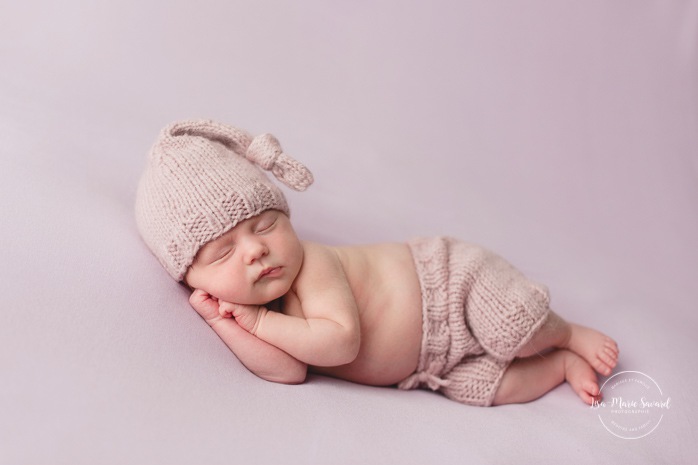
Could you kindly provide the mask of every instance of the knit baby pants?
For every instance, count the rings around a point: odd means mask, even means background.
[[[470,405],[491,406],[505,370],[518,352],[532,337],[544,322],[549,312],[549,298],[546,288],[529,280],[501,257],[483,248],[447,237],[413,239],[408,244],[413,256],[421,287],[423,312],[423,332],[419,363],[416,371],[397,385],[401,390],[425,387],[442,392],[446,397]]]

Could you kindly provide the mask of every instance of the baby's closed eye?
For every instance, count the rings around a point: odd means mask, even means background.
[[[215,258],[212,263],[214,263],[218,262],[224,259],[228,256],[233,253],[234,249],[234,246],[231,246],[220,249],[218,252],[215,256]]]
[[[276,218],[266,218],[264,219],[258,223],[257,227],[255,230],[256,233],[264,233],[269,231],[275,226],[276,222]]]

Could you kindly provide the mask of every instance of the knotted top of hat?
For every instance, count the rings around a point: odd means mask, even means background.
[[[136,200],[136,218],[139,231],[147,245],[172,277],[179,281],[183,279],[197,252],[204,244],[219,237],[239,223],[270,209],[277,209],[289,215],[288,205],[283,192],[265,175],[264,170],[269,171],[280,181],[294,190],[303,191],[313,182],[312,174],[305,166],[284,153],[277,139],[268,133],[253,138],[246,131],[209,120],[175,122],[164,128],[150,151],[146,168],[140,180]]]
[[[303,192],[313,181],[312,175],[306,167],[284,153],[278,140],[272,134],[263,134],[252,138],[246,131],[230,126],[208,120],[200,121],[186,121],[173,123],[162,131],[163,143],[170,142],[176,144],[181,142],[183,137],[200,137],[221,143],[238,155],[242,156],[264,169],[273,173],[276,178],[292,189]]]

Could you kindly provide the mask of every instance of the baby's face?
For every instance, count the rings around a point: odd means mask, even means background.
[[[268,210],[239,224],[219,238],[206,244],[201,248],[186,275],[186,283],[193,288],[200,289],[221,300],[240,304],[263,305],[286,294],[297,276],[303,261],[303,248],[287,216],[282,212],[275,210]]]

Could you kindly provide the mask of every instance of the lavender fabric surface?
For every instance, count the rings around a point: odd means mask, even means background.
[[[80,1],[0,3],[0,241],[2,245],[0,335],[0,464],[147,464],[562,463],[692,463],[696,456],[696,376],[698,273],[698,1],[685,1],[373,2]],[[314,375],[301,386],[272,385],[247,372],[189,305],[186,291],[167,275],[137,236],[133,211],[136,185],[154,137],[165,124],[184,118],[210,118],[277,136],[285,150],[312,169],[316,183],[303,194],[286,190],[295,226],[302,238],[333,243],[404,241],[414,236],[451,235],[491,248],[551,291],[552,308],[567,319],[596,327],[616,338],[622,351],[618,371],[638,371],[650,376],[672,400],[656,430],[642,439],[628,440],[613,436],[565,384],[533,403],[492,408],[467,407],[430,392],[368,387]]]

